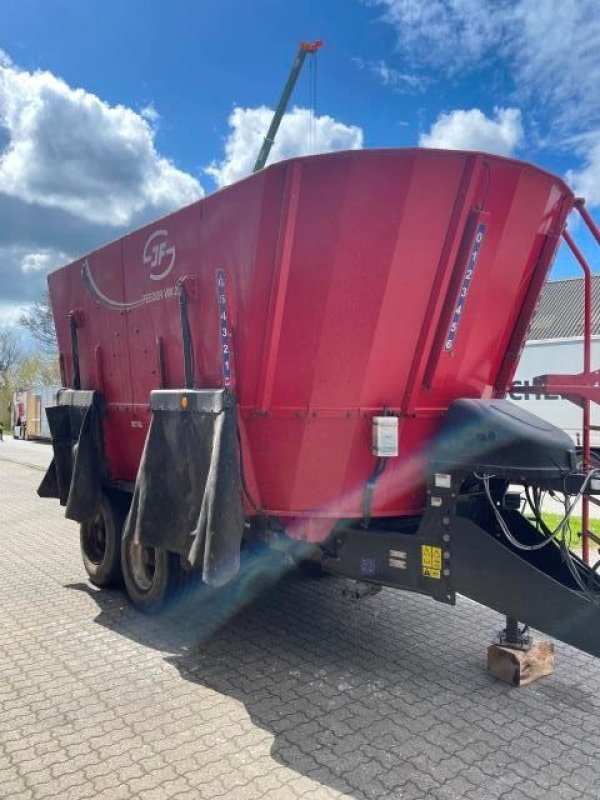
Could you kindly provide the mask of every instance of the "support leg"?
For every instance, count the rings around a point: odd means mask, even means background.
[[[506,617],[506,626],[498,635],[495,642],[488,647],[487,656],[487,669],[495,677],[514,686],[522,686],[554,672],[554,644],[545,640],[534,641],[527,627],[520,629],[517,619],[510,617]]]

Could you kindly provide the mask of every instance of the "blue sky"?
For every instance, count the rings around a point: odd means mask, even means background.
[[[485,149],[526,159],[564,176],[585,195],[596,218],[600,216],[600,18],[593,0],[427,0],[309,0],[293,3],[270,0],[221,0],[213,2],[117,0],[0,0],[0,207],[6,224],[0,228],[1,275],[0,318],[8,321],[40,292],[46,271],[98,244],[245,174],[257,152],[263,128],[278,97],[300,40],[326,40],[317,62],[316,150],[421,145]],[[310,127],[310,70],[307,62],[291,104],[299,108],[284,121],[273,157],[285,157],[307,150]],[[573,228],[595,270],[599,270],[597,253],[579,226]],[[554,276],[579,274],[568,255],[560,254]]]

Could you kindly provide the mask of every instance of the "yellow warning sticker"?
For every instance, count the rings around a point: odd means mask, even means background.
[[[428,545],[422,545],[422,574],[426,577],[436,579],[441,579],[442,553],[442,548]]]

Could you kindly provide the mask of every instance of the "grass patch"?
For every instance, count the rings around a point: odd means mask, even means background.
[[[569,525],[570,529],[570,549],[577,551],[581,551],[581,517],[574,513],[571,517]],[[542,518],[546,526],[552,531],[556,530],[562,520],[563,516],[557,513],[543,512]],[[600,519],[594,518],[590,518],[589,523],[589,531],[600,538]],[[528,519],[535,525],[535,520],[527,514]],[[596,547],[595,543],[590,541],[590,549]]]
[[[562,517],[560,514],[548,513],[544,512],[542,516],[545,523],[552,531],[560,524]],[[581,517],[576,514],[573,514],[570,521],[571,532],[579,534],[581,533]],[[590,518],[589,523],[589,530],[600,537],[600,519],[594,518]]]

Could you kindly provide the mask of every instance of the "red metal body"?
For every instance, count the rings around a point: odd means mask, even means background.
[[[271,167],[121,239],[50,275],[49,282],[61,356],[68,382],[73,376],[68,314],[77,314],[81,387],[99,389],[106,396],[105,442],[112,479],[134,481],[149,421],[148,399],[152,388],[184,386],[177,284],[186,275],[196,387],[217,387],[230,379],[224,367],[224,342],[233,349],[232,385],[239,404],[244,472],[255,501],[268,513],[298,520],[362,515],[362,492],[376,461],[371,453],[371,418],[386,410],[400,417],[400,456],[390,460],[374,491],[372,516],[419,514],[424,504],[424,460],[428,443],[451,401],[460,397],[503,397],[510,385],[534,308],[575,197],[560,179],[528,164],[483,154],[426,150],[361,151],[295,159]],[[321,527],[297,523],[290,534],[315,540],[323,536]],[[224,273],[224,285],[216,286],[217,271]],[[226,306],[227,327],[220,324]]]

